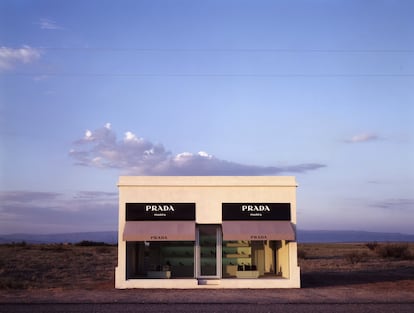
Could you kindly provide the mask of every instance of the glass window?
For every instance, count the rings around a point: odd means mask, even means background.
[[[289,270],[288,267],[288,246],[285,241],[249,241],[223,241],[223,247],[222,268],[223,278],[265,278],[288,277]]]
[[[217,261],[217,257],[221,254],[216,250],[218,249],[217,242],[219,236],[218,231],[219,229],[217,225],[198,225],[198,229],[199,257],[199,273],[200,277],[218,277],[219,275],[220,261]]]
[[[171,278],[194,278],[194,241],[156,241],[144,242],[140,242],[127,242],[127,279],[136,278],[162,278],[166,279]]]

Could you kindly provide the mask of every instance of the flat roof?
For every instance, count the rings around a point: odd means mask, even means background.
[[[186,186],[190,187],[199,186],[242,186],[246,187],[250,186],[254,187],[263,186],[286,187],[297,187],[295,176],[120,176],[119,178],[118,187],[149,186]]]

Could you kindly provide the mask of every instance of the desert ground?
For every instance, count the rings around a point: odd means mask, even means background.
[[[0,245],[0,303],[154,303],[162,304],[175,303],[229,303],[330,303],[334,304],[349,303],[365,303],[374,304],[401,303],[414,306],[414,243],[373,243],[300,244],[298,253],[302,285],[301,289],[255,290],[189,290],[114,290],[114,271],[117,261],[117,247],[85,242],[81,244],[28,244],[20,243]]]

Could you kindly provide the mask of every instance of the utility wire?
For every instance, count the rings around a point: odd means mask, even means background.
[[[173,52],[246,52],[259,53],[263,52],[274,53],[414,53],[414,49],[313,49],[267,48],[122,48],[100,47],[53,47],[41,46],[36,48],[41,50],[62,51],[74,51],[97,52],[101,51],[104,52]]]
[[[34,73],[2,73],[0,76],[14,76],[51,77],[121,77],[129,78],[152,77],[156,78],[159,77],[214,77],[229,77],[264,78],[370,78],[379,77],[390,78],[397,77],[406,78],[414,77],[414,74],[410,73],[408,74],[384,73],[368,74],[366,73],[358,74],[293,74],[286,73],[274,74],[246,73],[198,73],[144,73],[140,74],[136,73],[127,74],[105,73],[82,73],[78,72],[68,73],[63,72],[61,73],[43,73],[38,72]]]

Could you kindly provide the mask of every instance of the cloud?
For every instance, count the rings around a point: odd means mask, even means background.
[[[50,232],[63,232],[108,230],[116,229],[118,201],[118,194],[114,192],[88,191],[81,191],[71,196],[62,193],[27,191],[2,191],[0,195],[0,233],[37,232],[35,233]]]
[[[25,191],[2,191],[0,194],[0,211],[8,210],[7,208],[13,207],[17,210],[15,212],[19,211],[19,208],[25,208],[29,207],[33,209],[37,207],[46,208],[57,211],[83,211],[85,203],[92,202],[99,207],[99,203],[116,202],[118,194],[114,192],[90,191],[80,191],[71,197],[61,193],[51,192]]]
[[[377,134],[371,133],[363,133],[355,135],[349,139],[343,140],[347,143],[361,143],[375,141],[382,139]]]
[[[47,75],[40,75],[33,77],[33,80],[37,82],[43,81],[49,78],[49,76]]]
[[[376,208],[380,208],[388,210],[409,210],[414,211],[414,199],[406,198],[392,198],[394,199],[389,199],[374,203],[371,206]]]
[[[13,69],[16,65],[21,63],[26,64],[31,63],[39,59],[41,55],[41,50],[25,45],[26,46],[16,49],[3,46],[0,47],[0,70],[8,70]]]
[[[39,24],[41,29],[50,30],[59,30],[64,29],[60,26],[54,21],[50,19],[45,18],[41,18]]]
[[[118,193],[114,192],[91,191],[79,191],[74,197],[74,199],[91,200],[95,201],[98,199],[102,200],[106,199],[110,199],[116,197],[118,197]]]
[[[266,166],[248,165],[220,159],[204,151],[196,153],[185,152],[174,155],[170,151],[166,150],[162,144],[155,144],[140,137],[129,131],[125,132],[124,137],[119,141],[110,124],[108,123],[103,127],[93,131],[87,129],[82,139],[74,141],[74,148],[68,153],[75,161],[76,165],[100,168],[114,168],[124,170],[129,174],[140,175],[241,175],[249,176],[252,175],[274,175],[284,173],[303,173],[325,167],[325,165],[316,163],[310,163],[287,166]]]
[[[60,194],[59,193],[49,192],[45,192],[23,191],[10,191],[8,192],[0,192],[0,202],[4,204],[5,203],[10,203],[15,202],[24,203],[36,201],[36,202],[40,201],[44,201],[48,202],[49,201],[54,200],[60,196]]]

